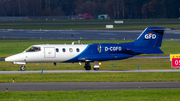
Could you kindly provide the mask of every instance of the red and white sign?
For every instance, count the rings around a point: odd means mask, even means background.
[[[171,61],[172,67],[180,67],[180,58],[172,58],[172,63]]]

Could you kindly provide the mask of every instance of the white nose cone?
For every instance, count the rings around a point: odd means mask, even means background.
[[[8,58],[5,58],[6,63],[7,62],[11,62],[11,58],[10,57],[6,57]]]
[[[20,54],[13,55],[6,58],[5,59],[6,62],[24,62],[24,58],[25,60],[24,56],[25,57],[23,53],[18,53]]]

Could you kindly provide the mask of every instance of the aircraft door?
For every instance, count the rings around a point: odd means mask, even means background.
[[[44,50],[45,58],[55,58],[55,48],[53,47],[45,47]]]

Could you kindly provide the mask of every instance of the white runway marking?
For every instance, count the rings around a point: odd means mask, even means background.
[[[109,36],[113,35],[117,35],[118,34],[108,33],[96,33],[99,35],[111,35]]]
[[[35,32],[31,31],[26,32],[29,33],[36,33],[34,34],[39,33],[45,33],[43,32],[37,32],[33,31]]]

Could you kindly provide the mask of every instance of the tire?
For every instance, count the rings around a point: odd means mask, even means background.
[[[91,67],[90,62],[85,62],[85,67],[84,65],[85,70],[91,70]]]
[[[98,71],[100,69],[98,68],[92,68],[96,71]]]
[[[86,71],[87,70],[91,70],[91,66],[85,66]]]
[[[21,66],[20,69],[21,71],[25,71],[26,70],[25,66]]]

